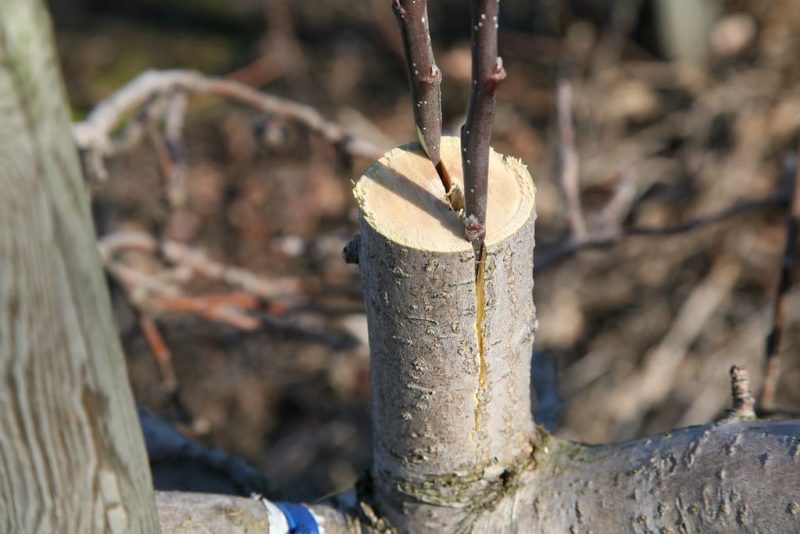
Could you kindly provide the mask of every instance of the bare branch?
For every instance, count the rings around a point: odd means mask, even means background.
[[[346,153],[371,159],[375,159],[384,153],[384,149],[367,140],[349,134],[336,124],[326,119],[314,108],[261,92],[233,80],[209,77],[195,71],[185,70],[166,70],[162,71],[147,71],[130,82],[96,106],[83,121],[73,125],[73,133],[78,146],[83,150],[103,156],[113,155],[114,151],[112,136],[125,116],[143,106],[155,95],[166,93],[183,92],[187,94],[209,94],[248,106],[258,111],[282,116],[299,122]]]
[[[129,231],[110,234],[102,237],[98,244],[104,263],[108,264],[115,253],[120,250],[133,249],[152,254],[160,251],[168,261],[184,266],[209,278],[237,286],[244,291],[261,298],[270,299],[296,295],[300,289],[299,281],[295,278],[266,279],[247,270],[227,265],[211,260],[202,250],[190,247],[172,240],[164,240],[160,241],[146,233]],[[173,291],[170,296],[178,296]]]
[[[440,160],[440,143],[442,124],[441,99],[441,88],[442,74],[435,63],[429,31],[429,23],[426,0],[393,0],[392,5],[401,33],[406,60],[406,66],[413,104],[413,110],[418,137],[429,159],[436,165]]]
[[[559,131],[559,158],[560,170],[559,175],[566,202],[567,216],[572,234],[577,239],[584,239],[587,234],[587,228],[582,209],[579,188],[579,160],[575,144],[575,136],[572,113],[573,107],[573,92],[570,83],[564,79],[558,82],[557,93],[557,111]]]
[[[786,238],[778,285],[773,306],[773,323],[772,328],[765,340],[765,357],[764,380],[759,397],[760,408],[767,411],[775,409],[775,395],[780,373],[780,367],[779,352],[782,335],[787,295],[794,282],[793,275],[795,266],[798,237],[798,231],[800,227],[800,162],[795,169],[790,213],[786,225]],[[798,155],[800,155],[800,146],[798,146]]]
[[[611,247],[630,237],[664,237],[678,235],[710,225],[753,210],[784,204],[788,201],[790,194],[784,187],[762,198],[743,201],[720,211],[712,214],[674,225],[661,228],[642,226],[630,226],[605,234],[588,236],[580,241],[571,236],[560,242],[537,248],[535,263],[537,269],[547,268],[564,259],[571,256],[584,249],[595,249]]]
[[[442,125],[441,94],[442,73],[435,63],[430,36],[426,0],[393,0],[392,6],[401,32],[412,99],[412,104],[417,134],[423,148],[436,169],[446,193],[451,196],[453,184],[449,174],[440,156],[440,148]],[[462,206],[451,198],[451,206],[458,211]]]
[[[466,121],[461,132],[462,156],[465,190],[465,233],[467,238],[473,245],[477,253],[482,249],[486,231],[486,213],[488,186],[488,171],[489,151],[495,108],[495,95],[497,86],[506,76],[502,61],[497,52],[497,43],[499,0],[471,0],[472,69],[472,83]]]
[[[188,171],[186,163],[186,151],[183,140],[183,130],[188,102],[186,94],[182,92],[178,92],[169,99],[166,110],[164,124],[164,139],[170,163],[169,171],[166,175],[166,195],[170,206],[174,209],[181,209],[185,207],[187,199],[187,185]]]
[[[172,362],[171,352],[158,328],[156,323],[152,317],[143,314],[139,322],[142,333],[158,365],[163,384],[168,394],[173,394],[177,392],[178,388],[178,384],[177,377]]]

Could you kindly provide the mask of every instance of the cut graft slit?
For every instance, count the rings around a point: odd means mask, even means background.
[[[458,184],[454,184],[446,167],[443,160],[440,159],[438,163],[435,164],[435,168],[445,190],[447,200],[452,210],[457,213],[461,213],[464,208],[464,194]]]
[[[478,356],[478,384],[475,395],[474,426],[474,432],[477,434],[480,430],[480,420],[482,408],[482,398],[484,397],[487,384],[487,364],[485,356],[485,338],[484,331],[485,309],[485,281],[486,249],[485,245],[481,245],[480,250],[476,252],[475,279],[476,309],[475,332],[476,332]]]

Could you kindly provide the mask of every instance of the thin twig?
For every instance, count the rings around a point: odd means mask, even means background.
[[[779,280],[773,306],[773,321],[771,330],[767,336],[765,342],[764,380],[759,397],[759,409],[770,411],[775,409],[775,396],[780,373],[780,365],[779,352],[782,335],[787,295],[793,284],[793,276],[796,258],[798,232],[800,225],[800,163],[795,170],[790,213],[786,225],[786,240],[780,269]],[[800,156],[800,146],[798,146],[798,156]]]
[[[122,119],[133,110],[140,108],[155,94],[181,92],[188,94],[208,94],[237,102],[262,112],[283,116],[299,122],[346,153],[371,159],[375,159],[384,153],[384,149],[368,141],[349,134],[336,124],[326,119],[314,108],[261,92],[233,80],[209,77],[192,70],[173,70],[151,71],[143,73],[98,104],[83,121],[73,125],[73,134],[78,145],[82,150],[106,156],[114,154],[112,136]]]
[[[170,296],[177,296],[181,294],[180,289],[175,285],[164,280],[159,276],[147,274],[131,267],[122,262],[108,258],[104,263],[105,268],[121,285],[127,289],[129,298],[131,302],[136,308],[140,308],[150,294],[156,294]]]
[[[462,156],[465,190],[465,233],[476,252],[476,257],[480,257],[486,233],[486,214],[488,187],[489,152],[495,109],[496,88],[506,75],[502,60],[498,55],[498,47],[497,43],[499,0],[471,0],[472,72],[472,83],[466,121],[461,132]]]
[[[160,251],[167,261],[184,266],[208,278],[225,282],[261,298],[269,299],[294,296],[300,291],[300,281],[295,278],[281,278],[273,280],[255,274],[247,270],[223,264],[210,259],[203,251],[171,240],[158,240],[152,236],[143,232],[128,231],[115,233],[104,236],[99,240],[98,246],[102,257],[107,264],[119,250],[134,249],[153,254]]]
[[[784,187],[760,199],[742,201],[718,212],[674,225],[660,228],[637,226],[624,227],[606,234],[589,236],[582,240],[577,240],[571,237],[555,244],[543,246],[536,251],[535,263],[538,270],[550,267],[558,262],[571,256],[584,249],[594,249],[611,247],[630,237],[664,237],[683,234],[738,215],[753,210],[784,204],[789,200],[790,194]]]
[[[440,146],[442,126],[441,90],[442,73],[435,63],[429,30],[429,23],[426,0],[393,0],[392,5],[401,33],[412,100],[413,111],[418,138],[423,148],[438,172],[446,193],[450,192],[452,182],[440,158]]]
[[[573,107],[573,92],[570,83],[565,80],[559,80],[557,88],[557,111],[559,131],[559,156],[560,170],[559,175],[566,202],[567,216],[572,234],[577,240],[585,239],[587,232],[587,228],[581,204],[579,186],[579,160],[575,144],[575,136],[572,111]]]
[[[231,325],[241,330],[250,331],[255,330],[259,327],[260,321],[246,312],[258,308],[258,300],[250,296],[240,293],[200,296],[161,296],[153,300],[148,307],[159,312],[189,312],[214,322]],[[247,298],[249,302],[242,302],[243,297]]]
[[[171,166],[166,176],[166,195],[171,209],[182,209],[186,206],[187,196],[187,183],[188,173],[186,157],[186,151],[183,140],[183,130],[188,102],[186,94],[182,92],[178,92],[169,99],[166,110],[164,124],[164,139]]]
[[[616,184],[612,196],[601,210],[598,216],[600,225],[606,228],[619,228],[630,209],[636,198],[637,189],[636,184],[636,174],[633,166],[624,166],[620,171],[620,177]]]
[[[163,338],[154,320],[150,317],[146,315],[142,315],[139,322],[142,333],[158,365],[164,387],[168,394],[172,395],[178,391],[178,384],[177,377],[172,362],[171,352]]]

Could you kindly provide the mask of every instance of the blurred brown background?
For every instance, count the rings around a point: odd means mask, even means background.
[[[502,0],[500,48],[509,75],[499,91],[493,144],[499,152],[518,156],[530,167],[538,189],[536,300],[540,322],[536,346],[555,359],[564,409],[559,435],[591,442],[619,440],[707,421],[719,415],[729,402],[728,368],[735,363],[747,365],[758,388],[784,239],[786,203],[746,210],[729,219],[672,236],[630,237],[615,245],[552,259],[569,234],[560,177],[556,87],[559,81],[571,86],[581,200],[590,236],[614,235],[623,226],[669,227],[784,188],[794,169],[800,110],[800,4],[791,0],[716,1]],[[157,158],[147,143],[109,161],[110,179],[96,186],[95,213],[100,235],[131,228],[174,236],[206,250],[212,258],[268,277],[297,276],[305,304],[249,333],[177,312],[156,317],[174,361],[184,413],[165,394],[158,371],[125,294],[114,285],[114,300],[137,401],[171,419],[196,439],[247,459],[291,499],[311,499],[348,487],[369,463],[369,398],[366,329],[356,268],[344,264],[339,252],[358,227],[349,185],[370,162],[343,156],[299,125],[203,97],[193,99],[185,128],[189,206],[177,224],[162,200]],[[225,76],[312,106],[353,133],[386,147],[413,139],[414,131],[399,38],[389,0],[159,0],[50,0],[62,63],[76,121],[108,94],[148,68],[190,68]],[[467,107],[469,70],[469,14],[464,1],[430,1],[430,21],[437,61],[444,74],[444,125],[456,135]],[[800,371],[792,331],[795,303],[790,303],[777,405],[788,410],[798,407]],[[199,294],[217,287],[201,279],[193,284]],[[682,13],[671,13],[667,3],[684,5]]]

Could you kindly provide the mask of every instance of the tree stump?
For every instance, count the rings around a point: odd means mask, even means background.
[[[417,142],[391,150],[369,168],[355,186],[354,193],[360,208],[362,232],[358,255],[366,303],[370,342],[374,454],[372,473],[377,508],[399,529],[439,528],[449,531],[481,511],[508,489],[520,467],[531,456],[530,438],[534,430],[531,409],[530,365],[536,320],[532,294],[535,196],[532,180],[521,161],[492,152],[490,156],[486,256],[476,263],[475,251],[465,237],[462,217],[452,209],[436,170]],[[459,139],[443,137],[440,154],[455,183],[463,189]]]

